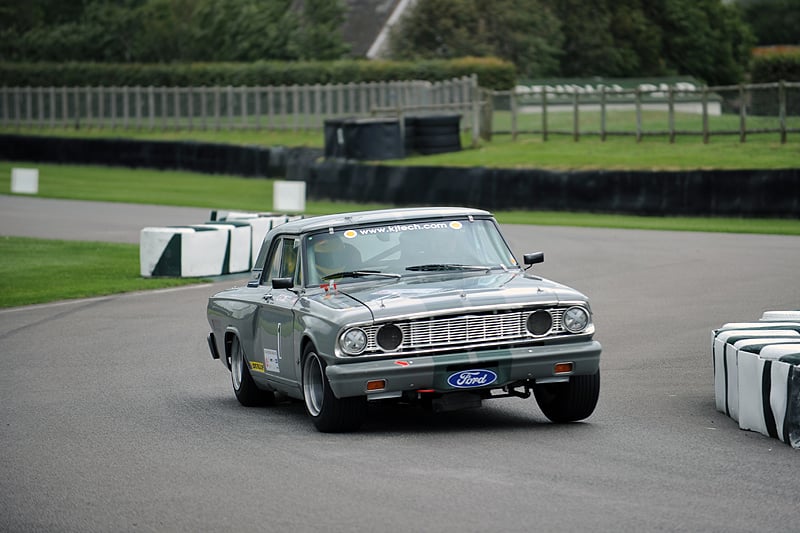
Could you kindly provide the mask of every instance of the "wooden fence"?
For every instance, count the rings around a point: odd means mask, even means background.
[[[543,90],[533,91],[522,88],[511,91],[487,91],[483,120],[491,123],[481,129],[496,134],[510,134],[514,138],[521,134],[538,134],[546,141],[550,135],[570,135],[577,141],[584,135],[598,136],[603,140],[612,135],[634,136],[638,142],[646,136],[663,136],[674,142],[679,135],[700,135],[705,143],[714,135],[738,135],[740,142],[745,142],[748,134],[763,133],[778,133],[782,143],[786,142],[788,133],[800,133],[800,83],[781,82],[775,83],[712,87],[687,88],[674,86],[644,89],[608,90],[604,87],[596,91]]]
[[[330,118],[375,116],[377,110],[416,109],[423,114],[449,109],[456,110],[472,110],[479,97],[477,77],[473,76],[433,83],[425,81],[412,81],[267,87],[0,87],[0,127],[63,128],[106,128],[127,130],[212,129],[316,130],[322,128],[325,120]],[[461,126],[466,129],[471,127],[474,114],[466,113]]]

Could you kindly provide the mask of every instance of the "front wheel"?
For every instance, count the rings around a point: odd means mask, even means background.
[[[533,389],[536,400],[541,410],[548,419],[556,423],[564,423],[582,420],[588,417],[593,413],[599,397],[600,385],[600,370],[592,375],[582,375],[572,376],[568,383],[555,383],[534,385]]]
[[[310,344],[305,351],[302,378],[303,392],[306,409],[316,428],[322,432],[340,432],[357,430],[361,425],[366,415],[366,396],[337,399],[331,389],[330,384],[325,374],[325,363]]]
[[[231,379],[235,395],[241,404],[248,407],[253,407],[271,405],[275,403],[274,393],[262,390],[257,387],[249,371],[242,347],[238,337],[234,337],[231,343],[230,354]]]

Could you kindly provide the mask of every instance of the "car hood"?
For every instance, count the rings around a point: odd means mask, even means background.
[[[341,307],[344,297],[349,300],[351,305],[357,302],[368,308],[376,320],[387,319],[395,316],[445,312],[451,310],[541,304],[556,304],[563,301],[578,302],[588,301],[584,295],[568,287],[543,278],[525,276],[519,272],[464,273],[424,275],[409,277],[394,281],[360,282],[339,285],[336,289],[338,298],[327,295],[318,301],[332,307]]]

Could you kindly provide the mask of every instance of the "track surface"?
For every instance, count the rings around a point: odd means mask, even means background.
[[[299,403],[249,410],[236,403],[223,365],[210,359],[206,345],[205,301],[210,294],[235,282],[12,309],[0,313],[0,531],[484,531],[762,531],[795,529],[800,479],[800,453],[779,441],[739,430],[736,423],[714,409],[709,331],[725,322],[755,320],[766,310],[800,308],[800,238],[520,226],[503,227],[516,253],[545,250],[546,262],[535,271],[581,289],[592,298],[599,340],[603,345],[601,398],[596,412],[586,422],[560,426],[549,424],[531,399],[497,399],[478,409],[434,415],[408,408],[371,406],[368,424],[357,434],[327,435],[316,433]],[[8,212],[26,212],[26,234],[63,238],[51,225],[53,220],[84,240],[130,240],[145,225],[199,222],[206,210],[176,212],[170,208],[48,201],[45,217],[29,211],[42,200],[0,197],[0,234],[13,234]],[[112,225],[102,222],[110,211],[116,218]],[[59,283],[57,273],[42,283]]]

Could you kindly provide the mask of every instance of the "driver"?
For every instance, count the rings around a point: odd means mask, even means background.
[[[351,245],[343,243],[341,239],[336,235],[325,234],[313,237],[314,241],[312,247],[314,263],[317,274],[320,280],[326,276],[340,272],[354,269],[353,265],[360,265],[360,259],[358,251]]]

